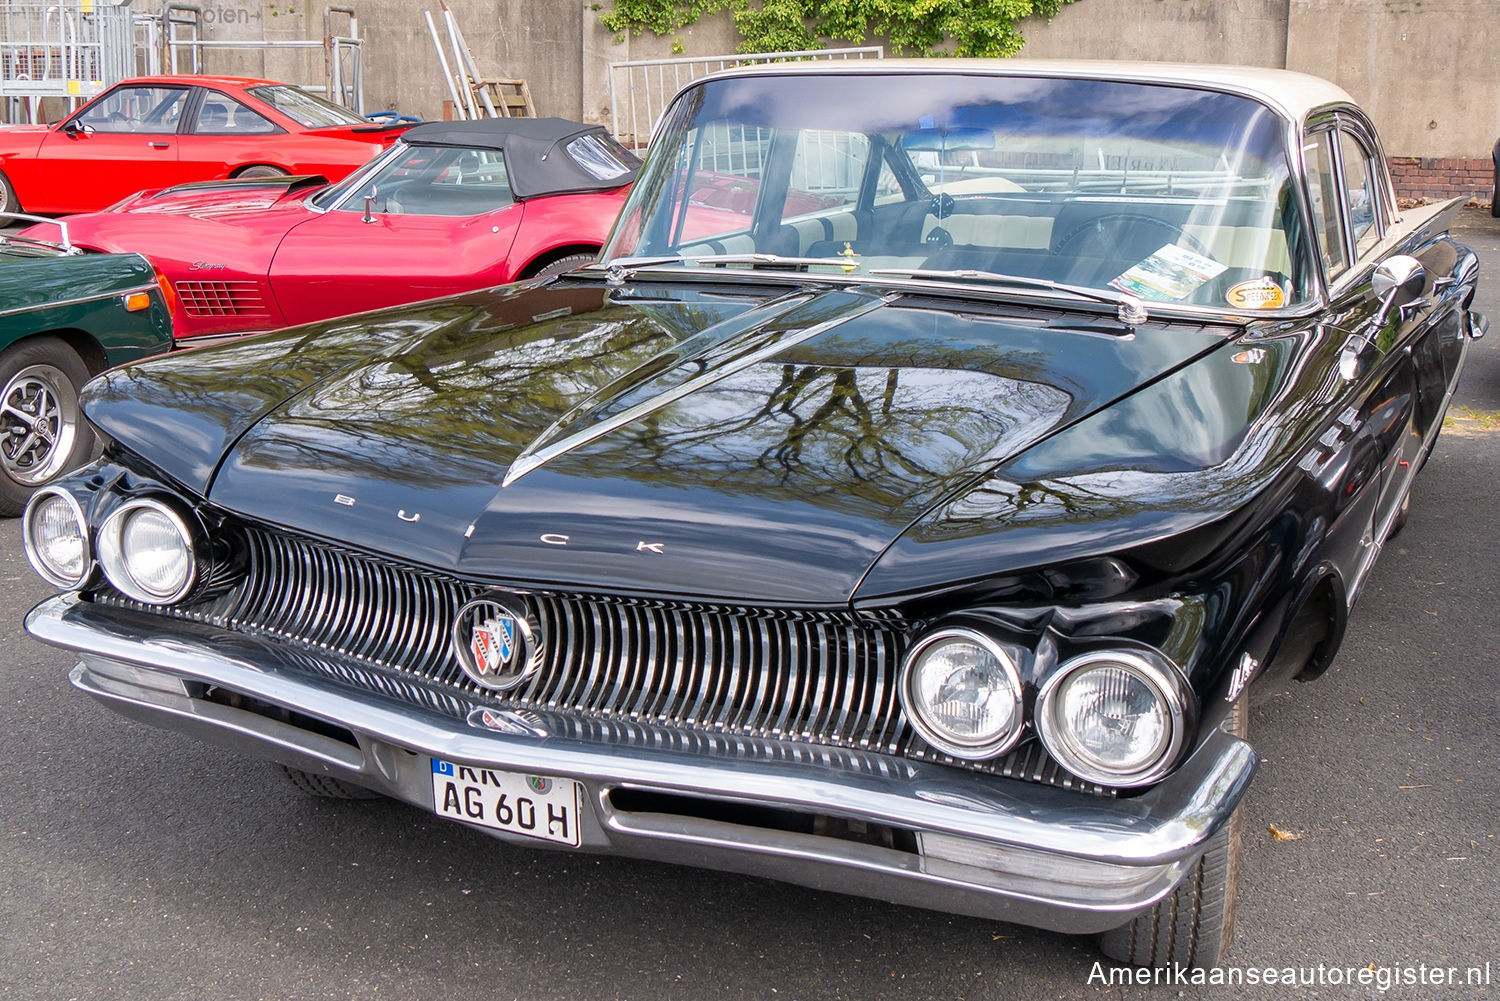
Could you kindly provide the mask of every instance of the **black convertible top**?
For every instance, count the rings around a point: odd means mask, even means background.
[[[423,123],[410,128],[400,136],[405,144],[471,148],[503,151],[509,186],[517,200],[564,193],[611,190],[634,181],[641,161],[621,145],[604,127],[550,116],[546,118],[505,118]],[[582,137],[590,137],[586,143],[575,142]]]

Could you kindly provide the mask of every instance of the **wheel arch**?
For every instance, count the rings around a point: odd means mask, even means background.
[[[535,254],[517,273],[517,280],[523,280],[533,277],[542,269],[555,262],[574,255],[582,255],[597,256],[601,249],[601,245],[584,243],[572,243],[553,247]]]
[[[1349,603],[1347,586],[1337,568],[1330,563],[1322,563],[1311,569],[1296,590],[1287,615],[1267,656],[1267,667],[1260,677],[1266,680],[1278,678],[1311,681],[1325,673],[1339,650],[1347,627]]]
[[[90,376],[98,375],[108,367],[107,357],[101,344],[90,333],[77,328],[62,327],[51,329],[37,330],[4,344],[0,351],[4,351],[16,346],[42,338],[51,337],[60,340],[73,350],[83,362]]]
[[[280,172],[284,176],[289,176],[297,172],[288,165],[267,160],[257,160],[238,164],[229,171],[227,176],[231,179],[243,177],[247,171],[257,168],[270,168]]]

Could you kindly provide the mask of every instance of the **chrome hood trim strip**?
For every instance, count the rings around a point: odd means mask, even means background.
[[[813,294],[801,292],[776,299],[711,327],[660,354],[626,376],[600,389],[557,420],[513,460],[500,485],[505,488],[549,461],[667,407],[677,401],[888,303],[889,299],[858,290],[840,290]],[[825,300],[834,301],[831,317],[798,329],[771,325],[786,314]],[[606,417],[609,404],[626,394],[648,388],[654,383],[665,384],[649,398]],[[597,413],[602,418],[570,434],[564,434],[569,426],[581,423]],[[676,382],[671,376],[695,369],[699,372]]]

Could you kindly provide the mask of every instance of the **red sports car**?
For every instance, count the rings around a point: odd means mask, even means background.
[[[188,75],[135,78],[114,86],[56,125],[0,127],[0,211],[52,214],[99,210],[138,190],[189,181],[231,177],[315,174],[340,179],[390,145],[406,125],[376,125],[347,110],[290,85],[259,79]]]
[[[142,193],[103,211],[68,219],[73,244],[89,249],[133,251],[147,256],[175,288],[174,327],[178,341],[259,331],[561,272],[593,259],[608,234],[640,162],[601,127],[551,118],[428,123],[410,128],[388,152],[336,185],[315,176],[202,182]]]

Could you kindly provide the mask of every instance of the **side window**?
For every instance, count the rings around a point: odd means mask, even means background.
[[[1340,210],[1343,194],[1338,185],[1334,167],[1334,153],[1329,132],[1320,132],[1307,137],[1303,147],[1308,183],[1308,193],[1313,215],[1311,224],[1319,242],[1325,274],[1331,279],[1348,269],[1349,261],[1344,242]]]
[[[1352,135],[1340,131],[1339,140],[1345,187],[1345,196],[1356,246],[1356,256],[1362,256],[1376,245],[1381,237],[1375,181],[1372,159]]]
[[[279,128],[262,116],[229,96],[213,91],[205,91],[193,130],[193,134],[216,135],[254,135],[274,133]]]
[[[818,130],[801,130],[798,135],[783,218],[787,220],[810,213],[841,207],[852,209],[857,201],[870,153],[869,137],[861,133],[838,132]]]
[[[126,133],[167,134],[176,133],[188,92],[185,88],[145,87],[120,87],[110,92],[84,109],[74,120],[80,125],[102,133]]]
[[[496,150],[411,146],[403,158],[389,161],[341,202],[337,211],[356,213],[364,212],[366,196],[373,196],[372,209],[383,214],[460,217],[479,215],[503,208],[513,202],[502,152]]]

